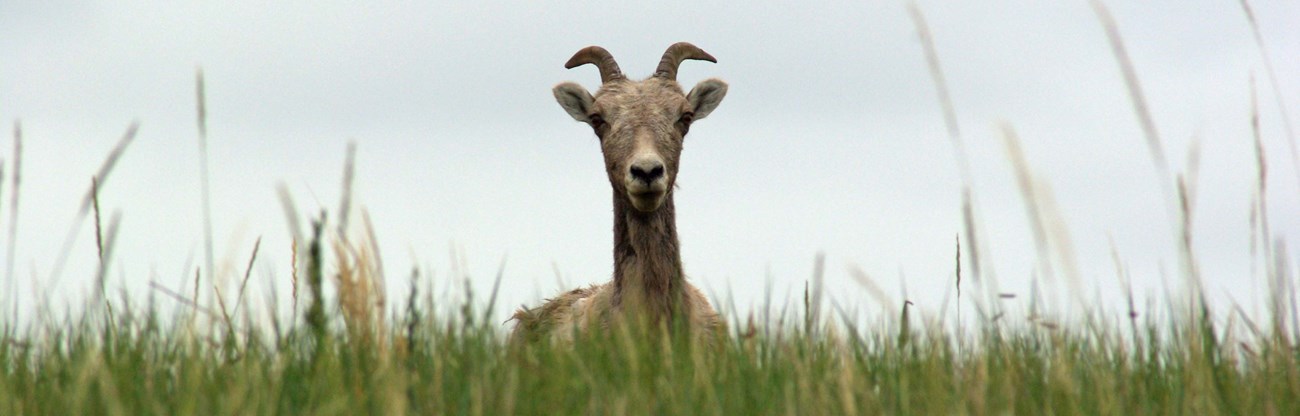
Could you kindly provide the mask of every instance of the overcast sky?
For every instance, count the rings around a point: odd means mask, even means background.
[[[668,44],[690,40],[719,61],[682,64],[679,80],[686,86],[716,76],[731,84],[719,109],[693,127],[685,145],[676,199],[683,260],[692,282],[747,309],[761,303],[768,280],[777,299],[797,295],[824,251],[830,298],[872,317],[885,305],[852,282],[846,267],[861,267],[898,303],[905,283],[908,299],[934,314],[953,280],[954,239],[961,232],[961,179],[919,38],[903,2],[657,2],[626,6],[605,2],[367,2],[111,2],[7,0],[0,5],[0,121],[21,121],[24,139],[15,282],[25,312],[33,293],[51,293],[56,305],[81,303],[91,290],[96,258],[92,227],[83,227],[61,279],[49,278],[64,240],[98,166],[134,119],[140,132],[101,191],[101,209],[122,214],[108,287],[143,294],[150,279],[179,291],[204,261],[194,77],[199,66],[206,76],[215,249],[228,288],[261,236],[252,292],[260,300],[271,284],[288,293],[292,246],[275,187],[284,182],[302,211],[337,210],[346,143],[357,143],[354,199],[372,217],[394,299],[404,299],[406,275],[418,265],[442,291],[455,269],[467,273],[480,293],[488,290],[502,257],[507,257],[500,304],[507,309],[557,292],[556,268],[568,286],[606,281],[612,271],[610,191],[595,136],[556,105],[549,88],[566,80],[598,88],[596,68],[563,69],[563,62],[584,45],[604,45],[631,77],[649,76]],[[971,162],[974,193],[986,251],[1005,292],[1028,295],[1037,257],[1023,201],[997,125],[1004,120],[1016,129],[1032,172],[1051,190],[1073,246],[1087,299],[1118,294],[1110,241],[1133,276],[1139,295],[1163,298],[1164,282],[1179,288],[1177,248],[1165,193],[1102,28],[1086,1],[919,2],[932,30]],[[1200,140],[1200,171],[1193,230],[1196,256],[1213,297],[1258,306],[1265,287],[1250,252],[1250,216],[1256,166],[1250,127],[1250,78],[1256,78],[1263,143],[1269,168],[1269,211],[1276,238],[1300,236],[1300,190],[1282,119],[1300,125],[1300,4],[1287,1],[1253,1],[1260,31],[1278,75],[1275,89],[1238,1],[1199,1],[1108,2],[1142,85],[1173,171],[1186,172],[1190,142]],[[6,178],[12,174],[12,138],[0,140]],[[5,179],[2,218],[7,231],[11,184]]]

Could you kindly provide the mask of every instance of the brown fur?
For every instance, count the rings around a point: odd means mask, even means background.
[[[690,44],[681,43],[669,48],[655,76],[638,82],[625,78],[607,52],[597,47],[586,48],[570,59],[569,67],[593,62],[600,67],[603,84],[594,97],[575,84],[567,83],[555,87],[556,100],[575,119],[589,124],[600,139],[607,174],[613,191],[614,225],[614,274],[612,282],[568,291],[535,308],[522,308],[512,317],[518,321],[512,336],[517,339],[571,341],[573,334],[594,327],[607,328],[616,321],[631,319],[660,326],[682,319],[693,335],[711,339],[725,334],[724,324],[701,292],[686,281],[681,262],[673,193],[683,141],[692,121],[706,117],[725,96],[727,85],[716,78],[700,82],[688,95],[675,80],[677,64],[683,59],[713,59]],[[662,173],[652,180],[645,176],[652,166]]]

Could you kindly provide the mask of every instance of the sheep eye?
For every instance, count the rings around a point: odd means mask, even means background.
[[[588,116],[588,122],[596,132],[597,136],[603,138],[602,132],[607,125],[603,117],[598,114],[592,114]]]

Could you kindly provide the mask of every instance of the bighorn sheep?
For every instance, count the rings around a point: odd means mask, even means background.
[[[541,307],[519,309],[512,317],[517,320],[512,339],[536,340],[548,337],[557,341],[570,341],[574,332],[631,320],[652,325],[683,324],[695,336],[711,340],[725,334],[724,324],[701,292],[685,280],[680,256],[673,193],[683,140],[692,122],[706,117],[723,101],[728,85],[717,78],[702,81],[686,94],[676,80],[678,65],[685,59],[717,62],[712,56],[688,42],[674,44],[666,50],[654,75],[640,82],[626,78],[609,52],[596,45],[579,50],[565,65],[567,69],[591,63],[598,67],[602,84],[594,96],[578,84],[567,82],[554,86],[553,93],[560,106],[575,120],[589,124],[599,138],[607,175],[613,189],[614,227],[614,273],[612,282],[575,289],[545,302]]]

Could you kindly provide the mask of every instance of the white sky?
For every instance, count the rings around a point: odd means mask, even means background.
[[[61,280],[50,280],[51,270],[92,176],[131,120],[140,120],[141,131],[102,190],[102,209],[123,215],[108,287],[143,294],[150,279],[177,290],[203,261],[194,80],[199,65],[207,78],[211,176],[216,250],[229,289],[258,237],[263,237],[251,294],[261,300],[271,284],[288,294],[291,244],[274,186],[284,181],[305,213],[326,207],[336,216],[346,142],[358,143],[354,201],[369,209],[382,250],[394,304],[405,297],[405,278],[416,263],[443,289],[458,266],[486,293],[502,257],[508,256],[500,304],[507,309],[557,292],[553,263],[570,286],[608,280],[612,270],[610,192],[594,136],[555,105],[549,88],[566,80],[597,88],[595,68],[563,69],[563,62],[590,43],[607,47],[630,76],[648,76],[667,45],[684,39],[704,48],[720,62],[684,62],[679,79],[688,86],[709,76],[726,79],[731,90],[717,112],[694,126],[686,142],[676,199],[685,266],[694,283],[723,297],[729,292],[743,311],[760,304],[769,279],[777,297],[796,299],[819,251],[826,252],[829,297],[864,313],[877,314],[881,305],[850,279],[845,266],[859,265],[898,302],[905,280],[909,299],[933,314],[952,281],[954,238],[961,231],[960,179],[918,37],[902,2],[657,2],[636,6],[567,2],[371,2],[94,2],[9,0],[0,5],[0,121],[22,120],[24,141],[15,282],[23,316],[30,316],[31,294],[50,292],[55,305],[80,303],[88,296],[96,267],[92,226],[83,228]],[[1028,295],[1037,254],[996,122],[1005,120],[1017,129],[1032,169],[1052,189],[1077,255],[1086,298],[1116,299],[1116,274],[1107,243],[1112,239],[1141,293],[1163,298],[1164,280],[1176,282],[1178,256],[1159,181],[1103,30],[1086,1],[923,2],[968,148],[982,229],[1004,292]],[[1300,3],[1260,0],[1252,3],[1278,76],[1279,90],[1271,87],[1239,2],[1221,1],[1110,2],[1175,171],[1186,171],[1189,142],[1199,137],[1202,153],[1194,227],[1195,251],[1213,297],[1259,308],[1265,286],[1252,267],[1249,220],[1255,167],[1249,123],[1251,74],[1257,78],[1263,139],[1268,158],[1271,223],[1278,238],[1294,239],[1300,231],[1300,193],[1275,95],[1280,90],[1293,123],[1299,123]],[[12,171],[11,137],[0,140],[7,179]],[[2,218],[7,231],[11,184],[5,179]]]

